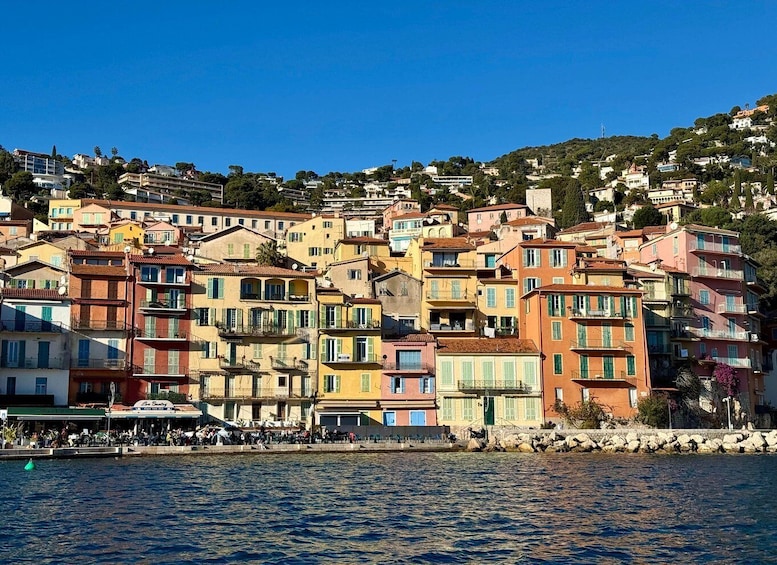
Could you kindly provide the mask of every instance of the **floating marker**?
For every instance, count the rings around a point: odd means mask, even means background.
[[[26,464],[24,468],[25,471],[31,471],[35,469],[35,465],[31,457],[28,462]]]

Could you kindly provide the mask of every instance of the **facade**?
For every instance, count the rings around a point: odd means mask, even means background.
[[[115,217],[109,208],[98,204],[89,204],[73,210],[72,227],[75,231],[95,233],[107,231]]]
[[[258,248],[265,243],[274,241],[272,238],[244,226],[238,225],[216,233],[212,233],[205,236],[190,240],[188,247],[192,250],[195,259],[200,258],[216,261],[227,261],[252,262],[256,260]]]
[[[435,360],[436,340],[428,334],[412,334],[401,338],[382,341],[383,362],[382,367],[383,371],[381,387],[382,397],[380,404],[383,411],[382,424],[386,426],[437,426],[435,379]]]
[[[191,351],[192,395],[200,400],[203,413],[220,420],[248,423],[274,422],[289,425],[309,424],[312,399],[315,395],[317,302],[314,275],[281,268],[244,264],[201,265],[194,273],[193,313],[197,347]]]
[[[472,232],[485,231],[490,230],[501,223],[502,214],[504,213],[509,221],[529,215],[529,210],[528,206],[520,204],[500,204],[496,205],[473,209],[467,212],[468,231]]]
[[[381,406],[382,392],[381,313],[381,302],[372,299],[350,297],[335,289],[319,289],[318,393],[315,407],[316,423],[330,429],[345,425],[377,425],[383,422]]]
[[[127,255],[120,252],[87,252],[74,250],[69,252],[69,268],[70,272],[68,289],[72,302],[70,322],[70,349],[73,353],[70,361],[70,384],[68,394],[70,404],[83,403],[107,403],[110,395],[110,384],[114,383],[117,402],[131,396],[128,392],[130,362],[129,349],[134,331],[129,299],[133,291]]]
[[[70,299],[54,290],[15,288],[2,288],[0,292],[0,325],[2,329],[0,343],[0,403],[4,406],[68,406],[69,363],[70,357],[67,329],[70,313]]]
[[[138,201],[159,202],[174,200],[177,192],[181,191],[185,193],[202,191],[207,192],[211,199],[219,203],[223,203],[223,185],[209,183],[187,178],[170,175],[147,173],[133,173],[127,172],[119,176],[118,183],[125,186],[125,192],[135,195]]]
[[[358,257],[330,263],[324,276],[326,280],[330,281],[333,286],[346,294],[354,296],[367,297],[372,297],[372,284],[370,278],[371,257]]]
[[[371,280],[372,288],[372,295],[382,303],[382,327],[384,336],[402,336],[419,331],[421,327],[421,319],[418,305],[421,303],[423,294],[423,282],[400,269],[393,269],[387,273],[375,277]]]
[[[383,212],[382,224],[385,230],[391,227],[393,219],[397,217],[411,213],[421,213],[421,207],[418,201],[410,199],[400,199],[395,201],[384,209]]]
[[[335,216],[315,216],[288,229],[285,238],[285,249],[286,255],[290,260],[297,261],[301,264],[323,270],[334,260],[334,249],[337,243],[345,237],[346,218]]]
[[[459,434],[465,429],[499,425],[539,428],[543,424],[541,364],[541,354],[532,340],[505,337],[501,338],[451,338],[439,339],[436,360],[438,424],[450,426],[453,432]]]

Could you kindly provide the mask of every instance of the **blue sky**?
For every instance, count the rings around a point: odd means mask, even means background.
[[[106,153],[115,145],[124,158],[140,157],[154,163],[194,162],[200,170],[227,172],[230,164],[240,164],[248,171],[274,172],[289,177],[299,170],[350,171],[397,162],[401,166],[464,154],[485,162],[520,147],[553,143],[576,137],[597,137],[604,123],[607,135],[667,135],[670,129],[777,92],[777,48],[771,27],[777,16],[777,2],[520,2],[516,1],[266,2],[191,2],[82,3],[16,2],[3,6],[0,45],[5,56],[0,82],[0,145],[49,153],[53,143],[63,154],[90,153],[96,144]]]

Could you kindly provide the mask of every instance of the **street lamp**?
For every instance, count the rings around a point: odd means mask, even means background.
[[[672,431],[672,424],[671,405],[671,399],[667,398],[668,413],[669,419],[669,430]]]
[[[110,448],[111,444],[110,430],[111,418],[111,410],[115,400],[115,395],[116,387],[115,382],[111,382],[109,386],[110,394],[108,403],[107,418],[107,444]]]
[[[732,430],[731,413],[731,403],[732,397],[730,396],[726,396],[728,397],[722,399],[722,401],[726,403],[727,407],[728,427],[729,430]]]

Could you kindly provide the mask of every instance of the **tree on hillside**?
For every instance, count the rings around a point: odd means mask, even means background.
[[[567,190],[561,217],[560,225],[563,229],[588,221],[590,217],[586,209],[583,193],[580,188],[571,188]]]
[[[93,150],[95,157],[99,157],[98,158],[102,156],[102,152],[100,147],[99,146],[95,146],[93,149]]]
[[[749,181],[745,186],[745,200],[744,207],[746,211],[751,212],[754,208],[754,202],[751,183],[750,185]]]
[[[693,223],[703,225],[710,227],[719,227],[728,226],[731,222],[732,214],[725,209],[718,206],[713,206],[706,208],[696,209],[686,216],[682,221],[684,223]]]
[[[9,179],[3,184],[4,193],[18,203],[21,203],[29,200],[39,192],[39,188],[34,184],[32,172],[24,171],[18,171]]]
[[[766,182],[766,193],[770,195],[774,195],[775,193],[774,180],[774,176],[771,170],[767,173]]]
[[[17,165],[11,153],[0,147],[0,185],[4,184],[9,179],[10,179],[17,170]]]
[[[736,211],[741,209],[741,197],[742,193],[741,176],[740,170],[736,170],[734,178],[734,186],[731,200],[730,205],[730,209]]]
[[[111,148],[111,153],[113,157],[117,157],[119,152],[118,148],[114,146],[114,147]]]
[[[641,229],[647,226],[658,226],[666,223],[666,216],[660,213],[656,208],[651,205],[640,207],[634,214],[633,219],[633,225],[634,229]]]

